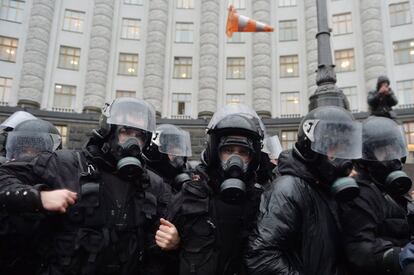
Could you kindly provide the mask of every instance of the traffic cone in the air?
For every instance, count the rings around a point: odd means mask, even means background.
[[[273,32],[274,28],[264,23],[251,19],[248,17],[238,14],[232,4],[229,7],[228,18],[226,28],[226,33],[228,37],[232,37],[233,32]]]

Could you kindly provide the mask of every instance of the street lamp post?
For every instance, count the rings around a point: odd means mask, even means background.
[[[317,89],[314,94],[309,97],[309,111],[321,106],[338,106],[349,110],[349,103],[346,97],[340,89],[336,85],[336,79],[335,66],[332,61],[332,58],[330,42],[330,30],[328,24],[326,0],[316,0],[317,6],[318,32],[316,36],[318,49],[318,66],[316,78]]]

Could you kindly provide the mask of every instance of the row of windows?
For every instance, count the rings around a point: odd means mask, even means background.
[[[414,63],[414,39],[409,40],[399,41],[393,43],[394,53],[394,61],[396,65],[403,64]],[[58,67],[64,69],[79,70],[81,49],[73,47],[60,46]],[[353,49],[335,50],[335,62],[337,72],[347,72],[355,70],[355,55]],[[119,53],[119,59],[118,74],[124,75],[135,76],[138,74],[138,54],[128,53]],[[291,77],[299,77],[299,60],[298,55],[289,55],[287,56],[280,56],[280,78]],[[0,36],[0,60],[12,62],[16,62],[16,53],[18,45],[18,40],[14,38]],[[245,58],[241,57],[227,57],[227,79],[245,79]],[[179,78],[188,79],[192,78],[192,57],[174,57],[174,67],[173,78]]]
[[[16,22],[22,22],[23,16],[25,1],[21,0],[2,0],[0,3],[0,19]],[[411,13],[410,4],[408,1],[399,3],[391,4],[389,6],[390,22],[391,26],[397,26],[411,23]],[[85,19],[85,12],[70,10],[65,10],[63,28],[63,30],[82,33]],[[336,34],[352,33],[352,24],[351,13],[333,15],[333,33]],[[281,41],[297,40],[296,20],[289,20],[289,22],[281,21]],[[133,20],[129,23],[127,19],[123,24],[123,37],[130,39],[139,39],[139,28],[137,20]],[[194,0],[177,0],[177,8],[184,9],[190,9],[194,8]],[[229,0],[228,4],[233,6],[238,9],[244,9],[246,6],[245,0]],[[296,0],[279,0],[279,7],[289,7],[297,5]],[[124,4],[137,5],[143,5],[143,0],[124,0]],[[286,37],[282,34],[282,30],[287,33]],[[184,37],[184,40],[189,40],[189,37]],[[127,33],[130,28],[131,33]],[[127,25],[124,28],[124,23]]]

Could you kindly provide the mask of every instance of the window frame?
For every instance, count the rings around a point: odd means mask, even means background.
[[[299,59],[299,55],[297,54],[294,54],[290,55],[283,55],[279,56],[279,62],[280,78],[291,78],[300,77]],[[289,65],[291,65],[293,70],[292,73],[286,72],[289,67]],[[285,61],[288,59],[293,59],[293,61],[289,62]],[[296,63],[295,64],[294,59],[296,59]]]
[[[136,77],[138,76],[139,62],[139,54],[137,53],[132,53],[120,52],[118,56],[118,68],[117,75],[123,76]],[[131,72],[127,71],[132,68],[135,71]],[[126,68],[126,72],[120,70],[124,68],[125,67]],[[132,59],[128,60],[128,58],[129,57]]]
[[[244,57],[227,57],[226,60],[226,79],[229,80],[242,80],[246,79],[246,58]],[[233,71],[237,68],[241,69],[239,73],[240,77],[235,77],[236,73]],[[234,61],[238,60],[240,62],[239,64],[235,64],[228,61],[230,61],[234,62]],[[241,64],[241,60],[242,62],[243,60],[243,64]]]

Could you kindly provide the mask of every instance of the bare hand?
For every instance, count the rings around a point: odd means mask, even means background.
[[[173,250],[177,249],[180,243],[180,238],[177,230],[175,226],[167,220],[166,220],[162,218],[160,220],[160,225],[159,230],[157,230],[155,237],[156,243],[161,249],[166,250]]]
[[[72,192],[66,189],[58,189],[60,190],[48,191],[44,191],[40,192],[41,199],[43,207],[45,210],[63,213],[65,213],[67,208],[75,203],[77,197],[77,193]]]
[[[389,94],[389,89],[388,85],[385,85],[385,84],[381,86],[379,90],[379,93],[384,94]]]

